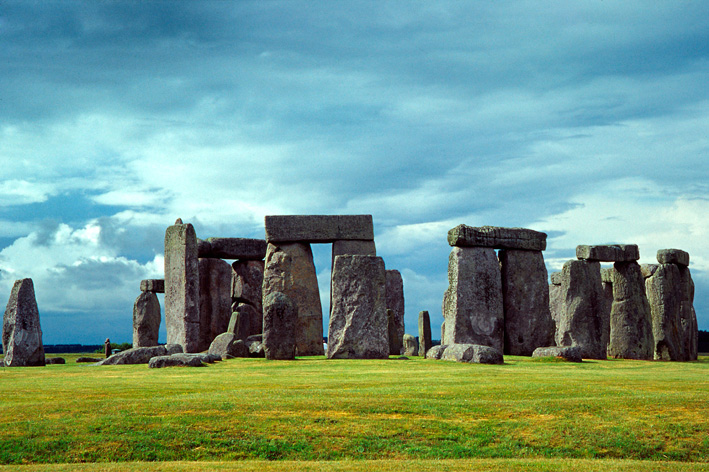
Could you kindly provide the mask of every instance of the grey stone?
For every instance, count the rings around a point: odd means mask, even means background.
[[[432,338],[430,321],[430,317],[428,311],[420,311],[418,321],[419,343],[419,356],[425,356],[426,352],[433,346],[432,342]]]
[[[491,346],[502,352],[504,339],[504,319],[501,276],[499,263],[493,248],[467,247],[454,247],[450,253],[448,271],[449,286],[444,297],[443,315],[446,321],[445,343],[450,344],[479,344]]]
[[[327,358],[388,358],[389,353],[388,330],[388,320],[386,312],[386,279],[384,263],[380,257],[360,255],[344,255],[336,257],[332,274],[332,308],[329,323],[329,332]]]
[[[557,327],[563,317],[565,307],[565,301],[563,294],[562,285],[549,284],[549,303],[550,315],[554,323],[555,329],[555,337]]]
[[[448,231],[448,242],[450,246],[459,247],[486,247],[500,249],[516,249],[525,250],[542,251],[546,249],[546,239],[547,235],[545,233],[523,228],[508,228],[488,226],[476,227],[472,227],[461,224]]]
[[[264,274],[265,263],[262,261],[235,261],[232,265],[231,294],[232,299],[242,303],[247,303],[253,306],[260,312],[262,312],[262,289]]]
[[[696,313],[693,305],[695,286],[691,276],[690,270],[687,266],[678,265],[680,273],[682,297],[680,311],[680,315],[682,339],[682,343],[684,347],[684,359],[690,361],[697,360],[698,354],[698,327]]]
[[[250,336],[262,333],[263,325],[263,315],[252,306],[247,304],[240,304],[232,314],[227,331],[235,335],[237,339],[245,340]]]
[[[688,252],[678,249],[660,249],[657,253],[657,259],[660,264],[675,264],[683,266],[689,266],[690,260],[690,256]]]
[[[205,258],[207,259],[199,259],[199,291],[200,313],[200,342],[198,351],[206,350],[216,336],[227,331],[228,326],[231,315],[231,290],[232,268],[228,263],[222,260]]]
[[[470,344],[448,344],[439,359],[443,360],[472,363],[489,364],[503,364],[503,354],[498,350],[489,346]]]
[[[286,244],[269,244],[266,257],[262,292],[264,301],[270,293],[280,292],[286,295],[296,307],[298,314],[295,329],[297,356],[324,355],[323,340],[323,317],[316,271],[313,260],[312,250],[309,244],[301,243],[288,243]]]
[[[659,268],[659,264],[642,264],[640,265],[641,269],[641,273],[644,279],[646,279],[654,275],[658,268]]]
[[[177,224],[167,228],[165,236],[165,313],[167,340],[168,344],[180,344],[185,352],[199,352],[201,345],[200,334],[199,269],[197,240],[193,226],[189,224]]]
[[[158,337],[161,318],[161,314],[159,301],[155,293],[150,291],[143,291],[137,298],[134,304],[133,311],[133,347],[146,347],[158,345]]]
[[[232,333],[222,333],[213,340],[209,348],[208,353],[221,359],[224,359],[240,357],[249,357],[249,352],[243,340],[239,339]]]
[[[638,262],[615,262],[614,268],[613,292],[614,296],[610,320],[610,340],[608,346],[608,356],[627,359],[653,359],[653,347],[652,326],[650,308],[645,292],[645,284]]]
[[[441,325],[441,344],[445,344],[445,333],[446,329],[445,324],[445,320],[444,320]],[[444,301],[444,306],[445,304],[445,299]]]
[[[295,305],[286,294],[279,292],[271,292],[264,297],[263,306],[264,313],[263,324],[263,346],[266,359],[281,360],[288,360],[295,359],[296,349],[296,345],[295,328],[297,323],[298,311]]]
[[[400,355],[403,347],[402,342],[405,331],[404,319],[405,307],[403,284],[402,276],[398,270],[386,270],[386,309],[392,311],[391,317],[388,316],[388,328],[389,350],[389,355]]]
[[[412,356],[418,356],[419,348],[418,343],[415,337],[409,334],[404,334],[402,339],[403,343],[403,355],[411,357]]]
[[[165,292],[165,283],[164,279],[146,279],[141,281],[140,286],[140,290],[144,292],[163,293]]]
[[[244,261],[251,260],[259,261],[264,259],[266,252],[266,241],[262,239],[210,237],[200,247],[200,258],[236,259]]]
[[[182,353],[183,354],[164,355],[156,356],[149,359],[148,366],[150,368],[181,367],[205,367],[205,359],[202,355]]]
[[[438,345],[430,348],[425,354],[426,359],[430,359],[439,360],[447,347],[447,345]]]
[[[372,215],[287,215],[285,216],[265,216],[265,223],[266,239],[269,243],[286,242],[331,243],[338,240],[374,240]]]
[[[601,281],[605,283],[609,283],[611,284],[613,283],[614,275],[614,269],[612,268],[601,268]]]
[[[262,341],[263,340],[262,335],[253,335],[248,337],[244,342],[249,352],[249,357],[256,358],[264,358],[265,354]]]
[[[560,286],[562,283],[562,273],[563,272],[559,271],[558,272],[554,272],[550,274],[550,282],[552,285],[556,285]]]
[[[604,262],[624,262],[637,261],[639,257],[638,245],[622,245],[577,245],[576,252],[577,259],[584,260]]]
[[[3,364],[8,367],[39,366],[45,366],[45,355],[42,340],[42,333],[33,282],[30,278],[15,281],[4,314],[2,332],[2,344],[4,356]]]
[[[602,289],[602,299],[600,316],[601,318],[601,344],[607,347],[610,341],[610,323],[612,307],[614,299],[613,294],[613,288],[614,268],[608,269],[601,269]]]
[[[504,249],[499,251],[499,257],[501,270],[502,294],[504,313],[504,354],[530,356],[537,347],[552,345],[554,341],[555,325],[550,313],[548,276],[543,256],[541,251],[533,251]]]
[[[61,357],[47,358],[45,356],[45,361],[46,365],[59,364],[66,364],[66,360],[65,359]]]
[[[163,356],[181,353],[183,350],[181,345],[177,344],[164,345],[149,347],[133,348],[114,354],[108,358],[100,362],[99,365],[116,365],[139,364],[147,364],[151,358],[158,356]]]
[[[674,264],[661,264],[652,276],[645,279],[645,289],[651,313],[653,341],[653,356],[654,360],[679,361],[685,360],[684,346],[682,341],[681,312],[682,293],[680,269]]]
[[[78,363],[97,363],[102,361],[104,359],[99,358],[95,358],[82,356],[83,357],[78,357],[75,362]]]
[[[580,349],[576,346],[553,346],[549,347],[540,347],[534,350],[532,357],[537,358],[549,357],[562,358],[571,362],[582,362],[582,357]]]
[[[339,255],[367,255],[376,256],[376,248],[374,240],[338,240],[333,242],[332,247],[332,260],[334,264],[334,258]]]

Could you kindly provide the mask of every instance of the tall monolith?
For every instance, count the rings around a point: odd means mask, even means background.
[[[4,365],[8,367],[33,366],[45,366],[45,358],[39,316],[32,279],[28,278],[15,281],[4,313],[2,335],[2,343],[4,355]]]
[[[389,355],[400,355],[403,348],[403,335],[405,334],[404,315],[405,306],[402,276],[398,270],[386,270],[386,297],[387,309],[392,311],[392,315],[389,319],[388,328],[388,335],[390,350]]]
[[[133,312],[133,342],[132,347],[149,347],[158,345],[158,338],[161,315],[160,304],[157,296],[154,292],[148,291],[144,291],[139,295],[134,303]]]
[[[614,298],[611,312],[610,327],[610,339],[608,347],[608,356],[616,358],[649,360],[653,358],[653,345],[652,326],[650,308],[645,292],[645,284],[639,264],[635,261],[614,262],[613,294]]]

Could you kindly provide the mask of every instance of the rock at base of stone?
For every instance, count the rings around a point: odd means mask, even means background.
[[[404,334],[402,338],[403,342],[403,355],[410,357],[414,356],[418,356],[419,347],[417,341],[415,337],[409,334]]]
[[[549,347],[540,347],[534,350],[532,357],[537,358],[542,358],[549,357],[560,358],[572,362],[582,362],[581,350],[577,346],[553,346]]]
[[[430,359],[439,360],[447,347],[447,345],[439,345],[431,347],[425,354],[425,359]]]
[[[298,312],[295,305],[288,296],[280,292],[271,292],[263,300],[264,319],[263,330],[263,346],[266,359],[273,360],[290,360],[295,359],[296,349],[295,329]]]
[[[614,267],[613,294],[614,298],[610,319],[610,340],[608,346],[608,355],[615,358],[649,360],[653,359],[653,343],[651,311],[645,292],[645,284],[638,262],[615,262]]]
[[[39,315],[32,278],[27,278],[15,281],[4,314],[2,330],[2,344],[4,356],[3,363],[6,367],[45,366],[45,355],[43,346]]]
[[[542,251],[546,249],[546,241],[547,235],[544,233],[524,228],[508,228],[488,226],[476,227],[472,227],[461,224],[448,231],[448,242],[450,246],[459,247],[486,247],[500,249],[516,249],[525,250]]]
[[[398,270],[386,270],[386,299],[387,309],[392,311],[391,316],[388,316],[388,328],[389,350],[389,355],[400,355],[403,349],[402,342],[405,331],[404,318],[405,306],[402,276]]]
[[[133,347],[149,347],[157,345],[161,318],[160,304],[156,294],[150,291],[143,291],[137,298],[134,304],[133,311]]]
[[[675,264],[683,266],[689,266],[690,256],[688,252],[678,249],[660,249],[657,253],[657,261],[661,264]]]
[[[432,346],[432,338],[430,321],[430,317],[428,311],[420,311],[419,314],[418,324],[419,336],[419,356],[425,356],[427,352]]]
[[[264,261],[235,261],[232,265],[231,297],[238,302],[252,305],[260,312],[262,312],[262,289],[265,265]]]
[[[152,357],[176,354],[183,352],[182,346],[178,344],[170,344],[150,347],[134,348],[119,352],[100,362],[99,365],[117,365],[140,364],[147,364]]]
[[[576,252],[577,259],[582,260],[605,262],[626,262],[637,261],[639,258],[639,250],[637,245],[629,244],[622,245],[577,245]]]
[[[59,364],[66,364],[66,360],[64,358],[60,357],[56,357],[54,358],[45,358],[45,361],[46,365]]]
[[[219,357],[221,359],[225,359],[239,357],[249,357],[249,353],[247,348],[242,340],[237,338],[234,334],[226,332],[228,333],[222,333],[213,340],[209,348],[209,354]]]
[[[148,363],[148,368],[182,367],[204,367],[205,365],[202,355],[197,354],[177,353],[179,354],[156,356],[151,358]]]
[[[492,347],[472,344],[450,344],[445,347],[440,359],[443,360],[472,363],[487,364],[504,364],[503,356],[500,351]]]

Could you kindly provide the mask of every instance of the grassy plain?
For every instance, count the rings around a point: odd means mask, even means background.
[[[34,368],[0,368],[0,465],[0,469],[33,470],[263,470],[393,470],[605,470],[709,470],[709,357],[693,363],[678,363],[608,360],[575,364],[506,356],[504,366],[463,364],[414,358],[409,360],[327,360],[323,358],[301,358],[295,361],[266,361],[262,359],[233,359],[202,368],[149,369],[145,366],[97,366],[74,363],[76,355],[65,355],[68,364]]]

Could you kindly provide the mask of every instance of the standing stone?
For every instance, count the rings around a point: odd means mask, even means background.
[[[557,328],[555,338],[557,346],[578,346],[583,358],[600,359],[606,359],[606,346],[602,341],[602,317],[603,303],[602,286],[599,262],[580,260],[569,260],[563,265],[562,276],[561,296],[564,302],[563,310],[557,324]]]
[[[335,258],[332,276],[332,308],[329,323],[328,350],[327,358],[389,358],[388,328],[388,321],[386,311],[386,279],[384,262],[380,257],[360,255],[343,255]]]
[[[167,344],[180,344],[185,352],[198,352],[202,350],[200,335],[199,269],[197,239],[193,226],[189,224],[182,224],[180,219],[176,224],[167,228],[165,238],[165,314],[167,337]]]
[[[603,301],[601,315],[601,342],[606,346],[608,346],[610,339],[610,320],[613,302],[613,290],[614,268],[601,268],[602,294],[602,299]]]
[[[653,344],[650,306],[646,297],[644,280],[638,262],[633,261],[629,262],[615,262],[613,286],[614,300],[611,313],[610,340],[608,348],[608,355],[616,358],[633,359],[644,359],[648,360],[653,358]]]
[[[695,309],[693,305],[695,286],[689,268],[682,265],[678,265],[680,273],[682,298],[681,300],[680,315],[682,335],[682,341],[684,348],[684,354],[683,358],[689,361],[697,360],[698,356],[698,326]]]
[[[555,331],[561,319],[564,308],[564,298],[562,295],[562,272],[555,272],[550,275],[549,296],[549,307],[551,316],[555,326]]]
[[[651,312],[653,340],[653,356],[655,360],[678,361],[685,360],[684,346],[682,341],[681,312],[682,292],[680,270],[675,264],[661,264],[652,276],[645,279],[645,288]]]
[[[454,247],[450,253],[448,271],[449,286],[444,297],[443,313],[446,323],[445,343],[477,344],[490,346],[502,352],[504,339],[504,319],[501,276],[499,263],[493,248],[469,247]]]
[[[106,358],[110,357],[112,354],[111,349],[111,345],[110,340],[111,339],[107,338],[104,343],[104,353]]]
[[[263,303],[264,315],[263,346],[266,359],[281,360],[290,360],[295,358],[296,352],[296,343],[295,328],[297,323],[298,311],[294,303],[290,300],[288,296],[280,292],[270,292],[264,298]]]
[[[253,306],[260,312],[262,311],[262,289],[264,273],[264,261],[243,261],[239,260],[234,262],[232,266],[231,297],[236,301],[242,303],[247,303]]]
[[[8,367],[25,366],[45,366],[45,355],[42,340],[42,331],[40,325],[39,315],[32,278],[27,278],[15,281],[4,313],[2,335],[2,344],[4,356],[4,365]]]
[[[264,301],[270,293],[281,292],[288,296],[297,309],[298,315],[295,330],[295,336],[298,356],[324,355],[323,340],[323,317],[316,272],[311,247],[306,243],[285,243],[276,245],[269,243],[266,256],[262,293]]]
[[[133,311],[133,347],[148,347],[158,345],[158,337],[161,318],[160,304],[157,295],[153,292],[146,291],[141,293],[137,298],[134,304]]]
[[[232,268],[228,263],[220,259],[205,258],[198,261],[199,272],[200,331],[200,342],[198,350],[202,351],[208,349],[215,337],[227,331],[228,326],[231,315],[231,290]]]
[[[227,331],[227,332],[235,334],[236,339],[246,340],[250,336],[260,334],[262,333],[263,323],[263,317],[262,313],[256,310],[256,308],[248,304],[240,304],[232,314]]]
[[[421,311],[419,314],[418,324],[419,340],[419,356],[425,356],[426,352],[432,347],[432,338],[430,321],[430,317],[428,311]]]
[[[410,357],[419,355],[419,346],[417,341],[415,337],[409,334],[404,334],[402,338],[403,347],[402,352],[404,356]]]
[[[542,252],[538,251],[504,249],[499,251],[499,256],[501,271],[503,305],[504,309],[504,354],[530,356],[536,348],[553,344],[555,326],[549,309],[549,297],[548,276]]]
[[[446,329],[445,324],[445,320],[444,320],[441,325],[441,345],[444,345],[445,343],[445,331]]]
[[[404,319],[404,301],[403,280],[399,270],[386,270],[386,299],[387,309],[392,311],[392,315],[389,319],[388,328],[388,335],[390,348],[389,355],[400,355],[402,348],[403,337],[405,332]]]

